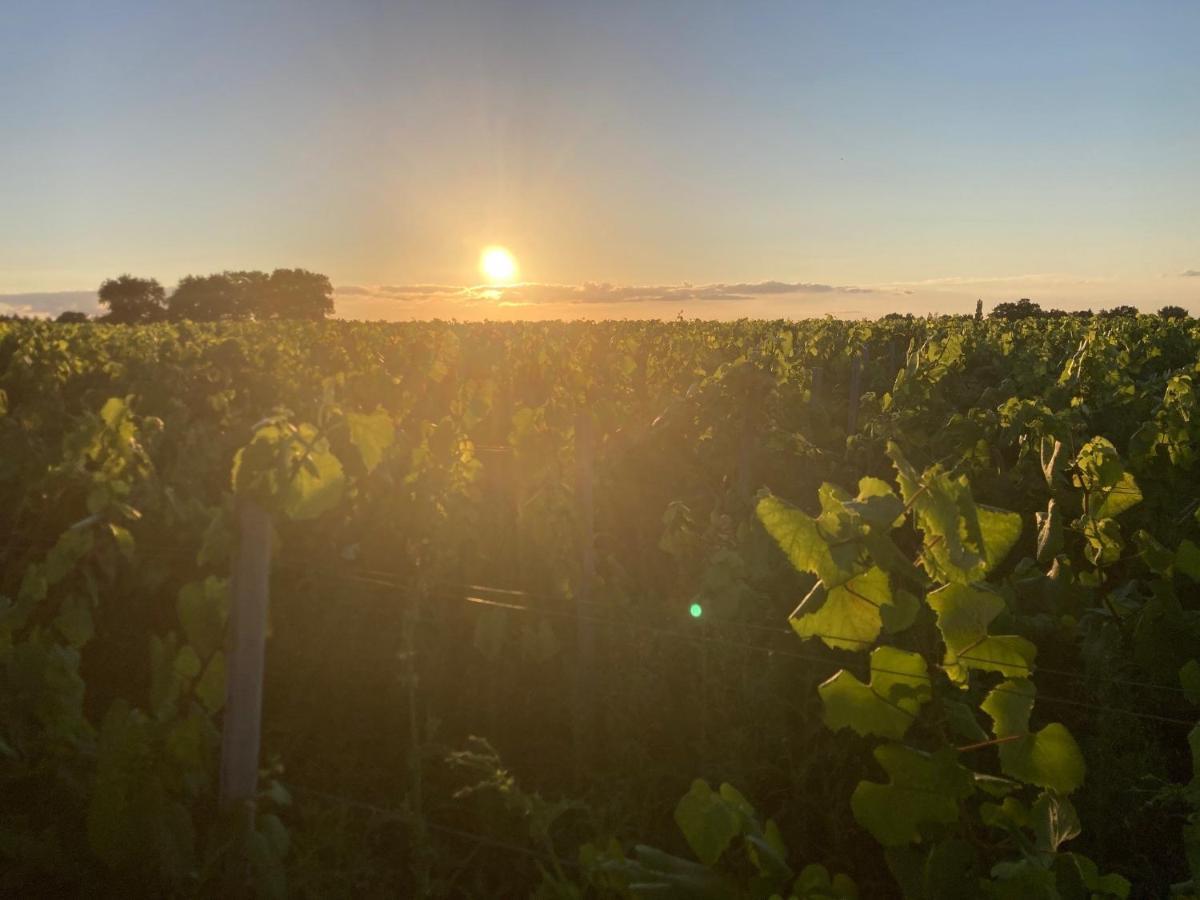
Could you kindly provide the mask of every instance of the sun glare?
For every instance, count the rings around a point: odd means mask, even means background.
[[[517,278],[518,266],[515,258],[506,248],[498,246],[491,246],[484,249],[481,255],[480,264],[480,271],[493,284],[510,284]]]

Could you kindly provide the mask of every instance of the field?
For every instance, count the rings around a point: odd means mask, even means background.
[[[456,324],[311,323],[113,326],[0,321],[0,893],[6,896],[595,897],[1152,897],[1191,894],[1200,870],[1200,547],[1197,396],[1200,324],[1146,317],[1089,318]],[[250,823],[217,803],[231,574],[247,505],[271,514],[272,548],[259,799]]]

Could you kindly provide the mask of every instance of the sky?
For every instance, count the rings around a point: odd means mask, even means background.
[[[155,2],[6,0],[0,38],[0,312],[54,313],[67,308],[93,310],[98,283],[124,272],[158,279],[169,291],[181,276],[231,269],[307,268],[330,275],[339,316],[371,319],[877,316],[889,312],[964,312],[1021,297],[1069,309],[1132,303],[1149,312],[1170,302],[1200,313],[1200,4],[1184,2],[671,2],[307,2]],[[477,264],[487,245],[507,246],[520,264],[520,284],[489,287]]]

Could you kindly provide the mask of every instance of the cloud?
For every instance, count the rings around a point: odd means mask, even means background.
[[[64,311],[77,310],[93,314],[99,311],[96,290],[80,291],[42,292],[0,294],[0,314],[40,317],[53,317]]]
[[[998,284],[1025,284],[1037,286],[1091,285],[1109,283],[1114,280],[1106,277],[1083,277],[1075,275],[1052,273],[1033,273],[1029,274],[994,276],[954,276],[933,278],[914,281],[899,281],[891,284],[927,288],[980,286]]]
[[[772,281],[701,284],[685,282],[675,285],[619,285],[606,282],[586,282],[576,285],[541,283],[524,283],[507,286],[479,286],[463,287],[425,284],[405,285],[346,285],[335,288],[335,296],[382,299],[406,303],[422,303],[434,301],[451,301],[465,304],[492,303],[506,307],[559,303],[564,304],[674,303],[692,301],[734,301],[770,296],[877,293],[876,289],[805,282]]]
[[[1200,270],[1190,269],[1180,273],[1180,277],[1200,277]]]

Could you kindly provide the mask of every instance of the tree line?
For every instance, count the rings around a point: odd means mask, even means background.
[[[1044,309],[1037,303],[1028,298],[1021,298],[1020,300],[1000,303],[995,306],[989,314],[989,318],[1012,320],[1028,318],[1048,318],[1065,317],[1088,318],[1095,316],[1102,318],[1136,317],[1140,314],[1138,309],[1131,305],[1120,305],[1094,313],[1090,310],[1065,311],[1058,309]],[[1189,314],[1184,307],[1169,305],[1161,308],[1156,313],[1159,317],[1170,319],[1188,318]],[[977,304],[976,318],[982,318],[982,301]]]
[[[324,319],[333,312],[332,286],[327,276],[302,269],[276,269],[269,274],[261,271],[228,271],[202,276],[190,275],[183,277],[169,297],[158,280],[125,274],[103,281],[98,290],[98,301],[107,311],[98,320],[111,323],[127,324],[185,320],[198,321],[285,319]],[[60,314],[57,321],[70,322],[88,321],[85,313],[71,311]]]

